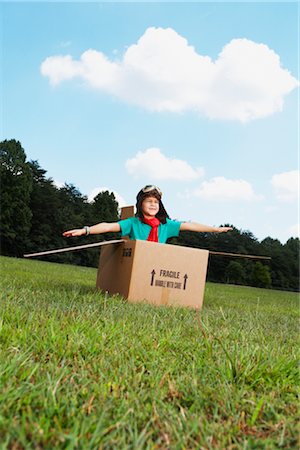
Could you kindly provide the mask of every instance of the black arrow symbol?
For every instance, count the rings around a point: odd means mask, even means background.
[[[183,289],[185,290],[186,289],[186,285],[188,277],[186,273],[183,278],[184,278],[184,282]]]
[[[154,282],[154,277],[156,273],[154,269],[153,269],[151,273],[152,277],[151,278],[151,284],[150,285],[152,286]]]

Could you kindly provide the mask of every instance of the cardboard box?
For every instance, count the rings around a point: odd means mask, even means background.
[[[134,206],[126,206],[121,208],[121,215],[120,219],[123,220],[134,216]]]
[[[101,250],[97,280],[97,288],[112,294],[120,294],[131,302],[137,302],[146,301],[156,305],[174,305],[201,308],[203,301],[209,251],[166,244],[162,244],[145,241],[129,241],[104,246]]]

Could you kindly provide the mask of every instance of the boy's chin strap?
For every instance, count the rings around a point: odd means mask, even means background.
[[[151,226],[151,230],[147,239],[147,241],[158,242],[158,228],[160,224],[160,221],[155,217],[151,219],[148,219],[144,218],[143,221],[145,223],[150,226]]]

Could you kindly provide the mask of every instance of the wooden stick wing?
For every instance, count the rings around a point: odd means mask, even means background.
[[[22,255],[26,258],[40,256],[53,254],[79,250],[89,248],[100,246],[103,246],[109,244],[119,244],[126,241],[122,240],[115,240],[98,242],[90,244],[81,245],[79,246],[67,247],[59,249],[55,249],[47,251],[29,254]]]
[[[271,260],[271,257],[267,256],[251,255],[234,253],[218,252],[213,251],[209,251],[210,254],[213,255],[224,256],[239,257],[251,259],[258,259],[267,260]]]
[[[118,244],[126,242],[123,238],[119,240],[115,240],[98,242],[95,243],[82,245],[78,246],[68,247],[46,251],[36,253],[26,254],[22,255],[26,258],[54,254],[67,252],[96,247],[98,247],[110,244]],[[212,255],[224,256],[237,257],[252,259],[271,260],[271,257],[266,256],[252,255],[233,253],[223,252],[209,251],[209,254]]]

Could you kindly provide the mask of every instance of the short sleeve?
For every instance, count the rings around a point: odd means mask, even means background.
[[[129,236],[132,230],[132,218],[127,218],[129,219],[126,219],[118,221],[119,226],[120,224],[121,231],[121,235],[124,236]]]
[[[168,227],[167,230],[168,238],[172,237],[176,237],[179,235],[181,222],[173,220],[171,220],[167,219],[167,223]]]

